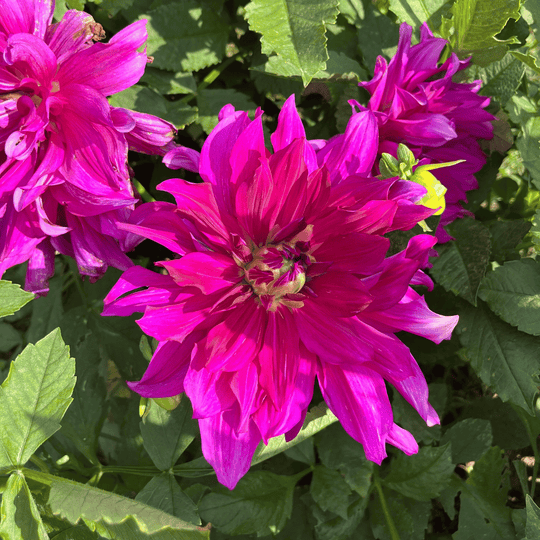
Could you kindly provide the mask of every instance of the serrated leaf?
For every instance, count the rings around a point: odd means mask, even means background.
[[[496,221],[490,224],[490,230],[492,250],[492,256],[499,264],[503,264],[506,260],[518,257],[520,255],[516,252],[516,248],[523,239],[531,227],[531,223],[521,219],[516,219],[511,221]]]
[[[429,271],[435,280],[447,290],[466,299],[471,304],[476,305],[477,291],[488,265],[490,253],[490,239],[489,230],[483,224],[470,218],[457,220],[447,228],[450,233],[456,240],[437,248],[439,254],[438,258],[433,259],[433,268]]]
[[[526,528],[526,540],[539,540],[540,522],[540,509],[535,503],[533,499],[527,493],[526,498],[526,511],[527,515]]]
[[[300,71],[305,87],[317,72],[324,70],[328,56],[326,49],[326,25],[334,23],[338,14],[337,2],[333,0],[323,0],[315,2],[308,0],[254,0],[246,6],[246,17],[252,30],[261,33],[262,52],[269,55],[274,52]]]
[[[0,280],[0,318],[7,316],[12,315],[33,299],[34,295],[20,288],[20,286],[9,281]]]
[[[134,500],[141,502],[177,517],[182,520],[197,525],[201,524],[196,505],[181,489],[173,475],[168,473],[164,473],[158,476],[153,477],[137,495]]]
[[[0,408],[2,415],[0,422],[0,440],[4,450],[7,462],[1,461],[0,467],[24,465],[41,444],[54,434],[60,427],[59,423],[71,401],[71,396],[75,383],[75,361],[69,355],[69,349],[62,340],[60,330],[56,329],[35,345],[29,344],[12,364],[7,378],[2,385],[0,395]]]
[[[259,536],[278,533],[284,526],[292,511],[293,490],[297,479],[293,477],[283,476],[264,471],[250,473],[241,479],[234,490],[230,491],[225,488],[218,487],[215,492],[205,495],[199,506],[199,511],[204,520],[209,521],[222,532],[234,535],[255,533]]]
[[[421,501],[427,501],[439,495],[442,489],[448,486],[454,467],[451,457],[451,449],[449,444],[439,447],[422,447],[417,454],[410,456],[400,455],[392,462],[389,475],[384,479],[384,485],[408,497]]]
[[[518,60],[530,68],[538,74],[540,74],[540,67],[537,63],[537,58],[530,53],[526,55],[518,51],[510,51]]]
[[[174,71],[197,71],[217,63],[224,57],[230,27],[225,20],[214,11],[201,6],[199,2],[191,0],[184,0],[170,4],[162,5],[140,16],[139,19],[147,19],[148,38],[147,43],[147,54],[154,58],[153,65],[158,68]]]
[[[311,465],[315,465],[315,459],[314,442],[312,437],[311,437],[285,451],[284,454],[288,457],[295,460]]]
[[[422,23],[427,22],[431,29],[435,29],[439,27],[442,14],[446,14],[451,4],[448,0],[390,0],[389,5],[389,9],[396,14],[400,22],[406,22],[416,29],[419,28]]]
[[[529,171],[532,177],[533,183],[539,190],[540,188],[540,117],[536,116],[527,120],[526,124],[522,127],[523,131],[521,136],[517,139],[516,144],[523,160],[523,164]]]
[[[479,290],[479,297],[486,302],[494,313],[500,316],[503,320],[516,327],[521,331],[536,336],[540,336],[540,265],[536,260],[523,258],[519,260],[506,262],[485,276]]]
[[[446,431],[441,441],[442,444],[451,443],[452,457],[452,462],[456,464],[461,463],[465,463],[478,460],[491,446],[493,438],[491,426],[489,420],[477,419],[466,419],[457,423]]]
[[[165,471],[171,468],[185,450],[198,434],[198,425],[196,420],[192,419],[193,412],[188,398],[184,395],[178,407],[171,411],[166,410],[154,403],[150,407],[149,413],[140,423],[140,427],[144,445],[155,465],[161,470]]]
[[[322,466],[316,466],[313,473],[310,490],[311,495],[320,508],[325,511],[331,511],[345,519],[348,519],[349,495],[353,493],[350,488],[340,473],[332,469]]]
[[[150,67],[147,67],[143,76],[140,82],[144,83],[161,94],[167,95],[174,94],[184,94],[195,93],[197,89],[195,80],[192,73],[172,72]]]
[[[523,408],[530,414],[534,414],[534,399],[538,390],[535,378],[540,370],[540,360],[537,355],[540,348],[540,339],[520,332],[498,318],[480,305],[477,309],[467,307],[460,312],[460,321],[457,328],[458,335],[463,346],[461,355],[469,362],[485,384],[498,394],[503,401],[509,401]]]
[[[8,478],[6,489],[2,494],[0,535],[3,540],[48,540],[49,538],[44,526],[35,502],[25,480],[23,475],[19,473],[14,473]]]
[[[48,505],[54,514],[74,524],[83,520],[90,528],[106,538],[115,540],[126,539],[133,540],[146,539],[149,535],[158,540],[209,540],[209,529],[199,527],[181,520],[174,516],[140,502],[84,484],[32,470],[25,469],[25,475],[49,487]]]

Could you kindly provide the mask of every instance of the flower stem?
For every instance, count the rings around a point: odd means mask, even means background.
[[[46,473],[50,473],[50,471],[46,463],[35,455],[30,456],[30,461],[39,468],[42,472]]]
[[[389,510],[379,477],[378,468],[374,467],[373,481],[379,497],[380,501],[390,534],[392,540],[400,540],[400,537],[392,517]]]

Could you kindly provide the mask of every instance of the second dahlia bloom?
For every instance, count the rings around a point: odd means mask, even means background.
[[[138,323],[144,332],[160,341],[142,381],[127,384],[144,397],[167,397],[186,392],[200,426],[203,454],[215,469],[220,482],[232,489],[249,468],[256,446],[284,433],[290,441],[302,427],[317,378],[325,400],[350,435],[363,445],[367,458],[379,463],[386,457],[387,442],[412,455],[419,447],[411,434],[395,424],[384,381],[391,383],[431,426],[440,420],[428,402],[428,384],[409,350],[394,334],[402,329],[438,342],[449,338],[458,318],[431,313],[423,298],[409,285],[431,283],[422,271],[436,238],[426,235],[415,236],[404,251],[386,258],[390,242],[384,236],[388,231],[409,229],[434,211],[413,203],[425,194],[425,189],[414,182],[368,178],[364,174],[372,168],[378,146],[376,117],[369,111],[358,113],[349,122],[347,143],[337,148],[319,166],[291,97],[284,105],[272,140],[273,154],[265,148],[260,110],[254,120],[228,106],[222,110],[220,121],[203,145],[198,166],[203,183],[193,184],[177,179],[164,181],[159,188],[173,194],[177,204],[158,202],[140,205],[123,229],[163,244],[181,258],[156,263],[166,274],[133,267],[126,271],[105,299],[105,315],[123,316],[143,311]]]
[[[388,64],[382,56],[377,57],[374,76],[369,82],[359,83],[372,95],[367,107],[377,116],[380,140],[379,155],[386,152],[396,157],[398,143],[404,143],[423,164],[452,162],[460,160],[465,161],[448,168],[440,169],[433,173],[446,188],[446,207],[436,234],[441,242],[451,238],[441,227],[468,213],[461,207],[461,202],[466,200],[466,192],[478,187],[474,174],[480,170],[487,161],[477,139],[491,139],[493,135],[492,121],[496,118],[485,110],[490,101],[487,97],[477,95],[482,81],[467,84],[453,82],[452,77],[468,66],[470,60],[460,61],[453,52],[445,63],[439,64],[440,55],[447,43],[444,39],[434,37],[425,22],[420,28],[420,43],[411,47],[412,27],[402,22],[397,52]],[[353,108],[363,109],[362,105],[352,101]]]
[[[147,62],[146,53],[137,51],[146,41],[145,21],[138,21],[118,33],[107,43],[98,43],[104,32],[88,13],[68,10],[60,22],[51,25],[54,6],[52,0],[0,0],[0,231],[0,277],[7,268],[28,260],[26,289],[40,293],[48,291],[47,281],[54,271],[54,255],[56,251],[75,258],[81,274],[96,278],[105,272],[108,264],[126,270],[132,263],[125,253],[138,242],[134,239],[128,242],[126,233],[117,227],[117,222],[126,219],[137,201],[131,186],[127,157],[128,148],[143,152],[164,155],[173,145],[174,126],[153,116],[108,106],[107,97],[128,88],[139,80]]]

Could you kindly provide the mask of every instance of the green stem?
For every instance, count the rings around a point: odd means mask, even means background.
[[[381,505],[388,527],[392,540],[400,540],[399,534],[397,530],[394,522],[389,510],[379,477],[378,468],[374,467],[373,482],[378,493]]]
[[[30,461],[39,468],[42,472],[46,473],[50,473],[50,471],[46,463],[35,455],[30,456]]]
[[[539,466],[540,464],[540,453],[538,449],[537,439],[532,431],[530,424],[527,417],[527,413],[520,407],[516,406],[512,404],[512,407],[518,415],[524,424],[532,447],[535,459],[535,463],[533,467],[532,482],[530,489],[530,494],[531,498],[534,498]]]
[[[133,184],[142,198],[144,202],[155,202],[155,200],[146,189],[137,179],[133,178],[132,181]]]

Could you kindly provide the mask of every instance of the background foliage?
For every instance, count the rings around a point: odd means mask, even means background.
[[[537,376],[540,372],[540,61],[538,55],[540,3],[534,0],[254,0],[73,0],[56,2],[57,19],[69,8],[89,11],[110,36],[136,19],[148,19],[148,54],[154,58],[139,84],[113,98],[114,104],[165,117],[179,128],[178,142],[198,150],[216,122],[220,108],[228,103],[250,111],[263,107],[266,133],[273,131],[281,104],[293,92],[310,138],[327,138],[343,130],[350,115],[349,99],[367,100],[356,82],[370,78],[377,54],[390,58],[397,45],[399,22],[406,21],[417,31],[424,20],[461,57],[474,56],[465,78],[483,80],[482,94],[493,96],[489,110],[498,117],[494,139],[484,145],[489,160],[478,176],[480,189],[471,193],[466,207],[476,216],[455,222],[449,229],[456,241],[442,246],[430,272],[437,286],[426,298],[433,311],[461,316],[453,339],[438,346],[414,336],[401,336],[419,361],[430,385],[430,399],[443,422],[429,429],[397,392],[392,401],[396,421],[414,434],[421,446],[419,455],[408,457],[389,446],[390,455],[379,468],[365,459],[362,448],[345,433],[317,393],[303,430],[291,444],[279,437],[257,451],[252,469],[233,492],[219,485],[201,454],[197,426],[186,398],[171,411],[171,403],[141,402],[124,383],[142,376],[153,349],[132,319],[100,318],[103,298],[120,274],[112,269],[97,283],[82,282],[71,260],[58,258],[49,296],[35,300],[16,285],[24,282],[24,268],[12,269],[0,285],[0,445],[1,537],[7,539],[119,539],[200,540],[276,536],[277,540],[432,539],[537,540],[540,536],[540,491],[537,487],[540,423]],[[139,190],[146,200],[168,196],[154,188],[161,180],[179,175],[151,157],[129,154]],[[165,249],[145,241],[132,255],[138,264],[148,265],[169,255]],[[194,174],[180,171],[183,178],[195,180]]]

